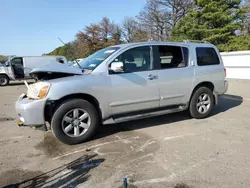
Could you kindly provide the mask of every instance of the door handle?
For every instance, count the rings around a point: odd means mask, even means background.
[[[149,75],[148,75],[147,79],[151,80],[159,78],[156,76],[151,74]]]

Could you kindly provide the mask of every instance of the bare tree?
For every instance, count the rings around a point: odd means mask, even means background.
[[[97,24],[91,24],[90,26],[86,26],[84,30],[85,31],[79,31],[76,35],[77,40],[79,40],[87,44],[90,51],[95,51],[101,48],[100,46],[101,38],[102,38],[101,33],[101,29],[99,25]]]
[[[131,38],[133,38],[133,42],[143,42],[148,41],[148,33],[140,27],[138,27],[136,31],[133,33],[133,37]]]
[[[127,42],[135,42],[146,41],[148,40],[148,36],[146,30],[145,31],[135,18],[131,17],[125,17],[122,23],[122,35],[123,39]]]
[[[169,29],[167,23],[167,16],[166,14],[162,9],[161,5],[158,0],[148,0],[146,5],[137,17],[139,21],[139,22],[142,26],[147,32],[149,36],[149,39],[152,40],[162,41],[167,39],[169,35]]]
[[[100,22],[101,34],[104,41],[107,42],[109,37],[111,37],[112,34],[115,28],[115,27],[114,23],[111,22],[109,18],[105,17],[100,21]]]
[[[125,17],[122,23],[122,34],[124,39],[128,42],[132,42],[134,41],[133,36],[134,34],[137,30],[138,26],[138,22],[132,17]]]
[[[167,20],[166,18],[167,23],[170,27],[172,29],[182,18],[186,16],[188,12],[193,6],[192,0],[158,0],[158,2],[161,6],[162,7],[162,11],[164,11],[167,16]]]
[[[121,42],[121,38],[122,32],[120,27],[119,26],[119,25],[114,24],[113,27],[112,35],[112,39],[115,45],[116,44],[120,44]]]
[[[171,31],[180,20],[187,15],[188,11],[192,8],[193,5],[192,0],[148,0],[146,5],[143,10],[139,13],[138,19],[139,21],[148,33],[150,39],[153,40],[162,41],[167,40],[171,37],[170,36]]]

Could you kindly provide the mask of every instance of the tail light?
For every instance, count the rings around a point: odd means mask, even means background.
[[[225,78],[227,76],[227,72],[225,67],[224,70]]]

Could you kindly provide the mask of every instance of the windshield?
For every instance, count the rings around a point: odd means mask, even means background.
[[[0,67],[6,67],[7,62],[0,62]]]
[[[94,70],[98,65],[99,65],[112,54],[119,49],[121,48],[119,47],[109,47],[98,51],[84,59],[78,62],[82,69]],[[72,65],[75,67],[77,67],[77,64]]]

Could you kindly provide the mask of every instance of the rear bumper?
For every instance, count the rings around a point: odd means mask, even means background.
[[[46,100],[45,99],[37,100],[33,100],[29,99],[23,95],[22,94],[16,102],[15,105],[16,112],[19,117],[18,125],[21,126],[31,126],[40,127],[43,125],[45,125],[44,110],[46,102]]]
[[[226,79],[224,85],[225,89],[224,93],[226,93],[228,89],[228,81]]]

